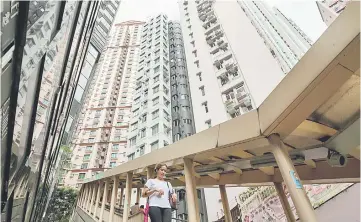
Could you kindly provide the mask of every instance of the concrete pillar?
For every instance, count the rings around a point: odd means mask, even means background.
[[[95,205],[93,211],[94,212],[93,215],[93,219],[96,220],[98,206],[99,204],[101,192],[102,186],[103,188],[102,184],[103,184],[100,180],[98,183],[97,194],[95,202]]]
[[[106,180],[105,183],[103,195],[103,199],[101,208],[99,216],[99,221],[102,222],[103,220],[103,216],[105,208],[105,206],[107,199],[108,192],[109,186],[109,182],[110,181]]]
[[[147,167],[147,178],[148,180],[154,178],[154,175],[155,169],[151,167]]]
[[[118,176],[114,176],[113,178],[114,182],[112,191],[111,200],[109,216],[109,220],[107,221],[113,221],[115,210],[115,206],[118,192],[119,182],[119,178]]]
[[[92,195],[88,210],[91,215],[93,211],[92,211],[94,200],[95,202],[95,197],[97,188],[97,184],[95,183],[94,182],[93,187]]]
[[[82,194],[83,192],[82,197],[81,206],[80,206],[82,209],[85,202],[87,190],[86,188],[88,187],[85,185],[83,185],[83,190]]]
[[[90,203],[91,199],[92,189],[92,185],[90,184],[88,184],[88,192],[87,199],[86,203],[84,207],[85,211],[90,211],[88,210],[89,208]]]
[[[139,203],[140,201],[141,192],[141,188],[139,187],[137,187],[137,191],[136,202]]]
[[[285,214],[287,218],[287,221],[291,222],[295,222],[296,221],[294,217],[293,213],[289,204],[288,199],[284,192],[282,185],[282,183],[274,183],[275,188],[277,192],[281,203]]]
[[[225,185],[219,185],[219,186],[221,197],[223,207],[225,222],[232,222],[232,218],[229,205],[228,199],[226,191]]]
[[[119,203],[120,209],[121,207],[123,203],[122,204],[124,192],[124,188],[121,188],[121,193]]]
[[[317,221],[315,213],[313,208],[305,191],[301,182],[294,166],[283,143],[280,138],[278,134],[271,134],[268,139],[272,145],[272,152],[274,155],[280,171],[284,181],[287,187],[292,199],[296,209],[301,221],[313,222]]]
[[[27,187],[29,182],[29,180],[25,180],[27,181],[25,182],[24,183],[19,194],[19,196],[24,196],[25,195],[27,191]]]
[[[193,166],[193,160],[186,158],[184,158],[184,167],[185,181],[186,189],[187,201],[188,217],[188,221],[191,222],[200,222],[200,218],[198,202],[197,194],[196,185]]]
[[[130,211],[130,207],[132,191],[132,184],[133,174],[132,172],[128,172],[127,174],[126,183],[125,198],[123,212],[123,222],[129,221],[128,220],[128,219]]]
[[[82,205],[82,209],[86,209],[85,208],[87,202],[88,190],[88,184],[83,185],[85,186],[84,189],[84,197]]]

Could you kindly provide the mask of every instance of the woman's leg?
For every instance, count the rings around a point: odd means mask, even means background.
[[[151,221],[152,222],[163,222],[162,219],[162,213],[160,208],[159,207],[155,207],[151,206],[149,210],[149,214]]]
[[[171,208],[162,208],[162,220],[163,218],[162,222],[171,222],[172,216],[172,212]]]

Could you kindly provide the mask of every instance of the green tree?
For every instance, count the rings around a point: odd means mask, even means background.
[[[70,219],[74,206],[78,192],[76,190],[69,188],[55,188],[51,199],[48,206],[46,214],[43,221],[46,222],[66,222],[70,221]]]

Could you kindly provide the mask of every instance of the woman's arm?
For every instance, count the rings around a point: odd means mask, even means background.
[[[158,190],[155,189],[151,190],[146,186],[145,186],[142,192],[142,197],[144,198],[148,197],[154,193],[158,191]]]

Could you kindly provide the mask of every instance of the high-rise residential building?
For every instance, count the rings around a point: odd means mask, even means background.
[[[179,3],[184,42],[187,61],[189,78],[196,131],[199,132],[236,116],[241,115],[259,106],[281,80],[284,76],[284,73],[259,34],[237,1],[181,1]]]
[[[167,16],[161,14],[150,19],[144,24],[141,36],[140,54],[137,73],[135,79],[135,90],[134,92],[130,125],[128,137],[128,150],[127,155],[129,160],[133,159],[155,150],[159,149],[173,142],[171,132],[172,128],[171,113],[171,93],[169,88],[170,84],[169,55],[168,28],[168,20]]]
[[[329,26],[337,17],[346,7],[346,6],[349,1],[350,0],[325,0],[321,1],[316,1],[316,3],[317,5],[322,18],[326,25]]]
[[[270,8],[265,2],[259,1],[242,1],[238,0],[239,4],[251,23],[257,31],[260,37],[264,40],[264,44],[268,47],[270,52],[281,68],[286,75],[302,57],[312,45],[312,41],[292,20],[288,18],[277,8]]]
[[[170,75],[171,97],[172,97],[171,102],[172,128],[173,142],[177,141],[191,135],[195,133],[194,121],[193,116],[193,109],[191,101],[191,95],[189,85],[189,80],[188,76],[186,59],[185,54],[182,33],[181,26],[179,22],[175,21],[171,21],[168,23],[169,45]]]
[[[185,52],[180,22],[176,21],[171,21],[168,23],[169,45],[170,77],[171,97],[172,97],[171,101],[172,129],[173,142],[175,142],[186,137],[194,134],[195,130],[191,97]],[[185,189],[179,189],[177,192],[179,202],[175,217],[182,220],[188,220],[188,213],[186,205],[186,201]],[[198,189],[197,192],[198,202],[199,200],[200,218],[201,222],[206,222],[208,219],[206,203],[203,189]]]
[[[64,181],[67,186],[78,187],[84,180],[93,176],[97,173],[116,166],[127,161],[127,145],[128,127],[131,119],[133,98],[137,69],[141,31],[141,27],[145,23],[136,21],[129,21],[121,23],[115,25],[111,32],[106,48],[102,53],[87,95],[86,95],[76,131],[72,144],[73,154],[71,162],[72,166]]]
[[[73,138],[73,135],[75,132],[78,117],[83,103],[84,95],[86,95],[89,88],[90,83],[93,77],[95,69],[98,64],[100,56],[104,49],[107,41],[116,16],[118,10],[121,2],[122,1],[114,0],[112,1],[99,1],[99,11],[97,15],[93,32],[91,38],[85,61],[83,64],[78,84],[76,89],[75,98],[72,103],[69,117],[67,121],[67,126],[63,138],[64,143],[70,143]]]

